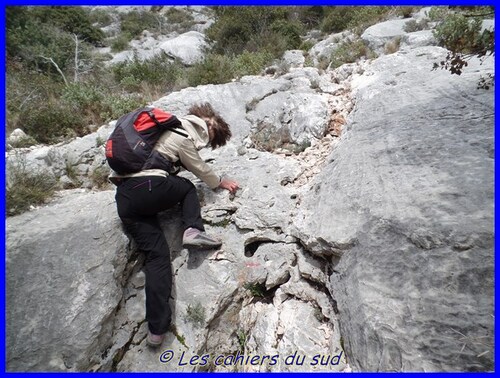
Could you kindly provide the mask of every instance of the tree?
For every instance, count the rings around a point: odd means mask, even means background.
[[[97,46],[101,45],[104,38],[104,33],[98,28],[92,26],[89,15],[89,11],[84,8],[75,6],[42,6],[40,7],[32,7],[31,9],[32,17],[35,17],[40,22],[45,24],[49,23],[70,34],[76,34],[80,39]]]

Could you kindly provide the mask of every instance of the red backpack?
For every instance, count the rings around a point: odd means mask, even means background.
[[[160,137],[167,130],[171,130],[187,138],[188,134],[175,129],[182,128],[181,122],[175,116],[170,113],[157,108],[140,108],[132,112],[126,114],[119,118],[113,131],[109,137],[106,143],[105,153],[108,164],[113,170],[119,174],[126,174],[138,172],[142,170],[155,168],[164,170],[168,172],[173,171],[173,163],[153,148]]]

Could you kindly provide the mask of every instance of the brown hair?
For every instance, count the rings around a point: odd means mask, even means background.
[[[201,118],[208,118],[212,120],[213,124],[213,128],[214,136],[210,143],[212,149],[214,149],[225,145],[232,135],[229,126],[221,116],[217,113],[215,111],[209,103],[205,103],[201,104],[195,104],[187,111],[191,114]]]

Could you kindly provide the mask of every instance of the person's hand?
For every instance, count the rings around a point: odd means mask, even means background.
[[[239,186],[237,182],[223,177],[219,185],[219,188],[225,189],[229,191],[230,193],[234,194],[239,188]]]

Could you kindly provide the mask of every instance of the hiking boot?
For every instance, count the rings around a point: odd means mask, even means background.
[[[148,345],[155,348],[160,346],[162,343],[165,337],[165,334],[159,335],[157,335],[150,332],[152,331],[148,331],[148,333],[146,341],[147,345]]]
[[[189,228],[184,232],[183,241],[183,247],[188,249],[192,248],[199,249],[211,249],[220,247],[222,245],[221,241],[212,237],[208,235],[204,232],[194,228]]]

